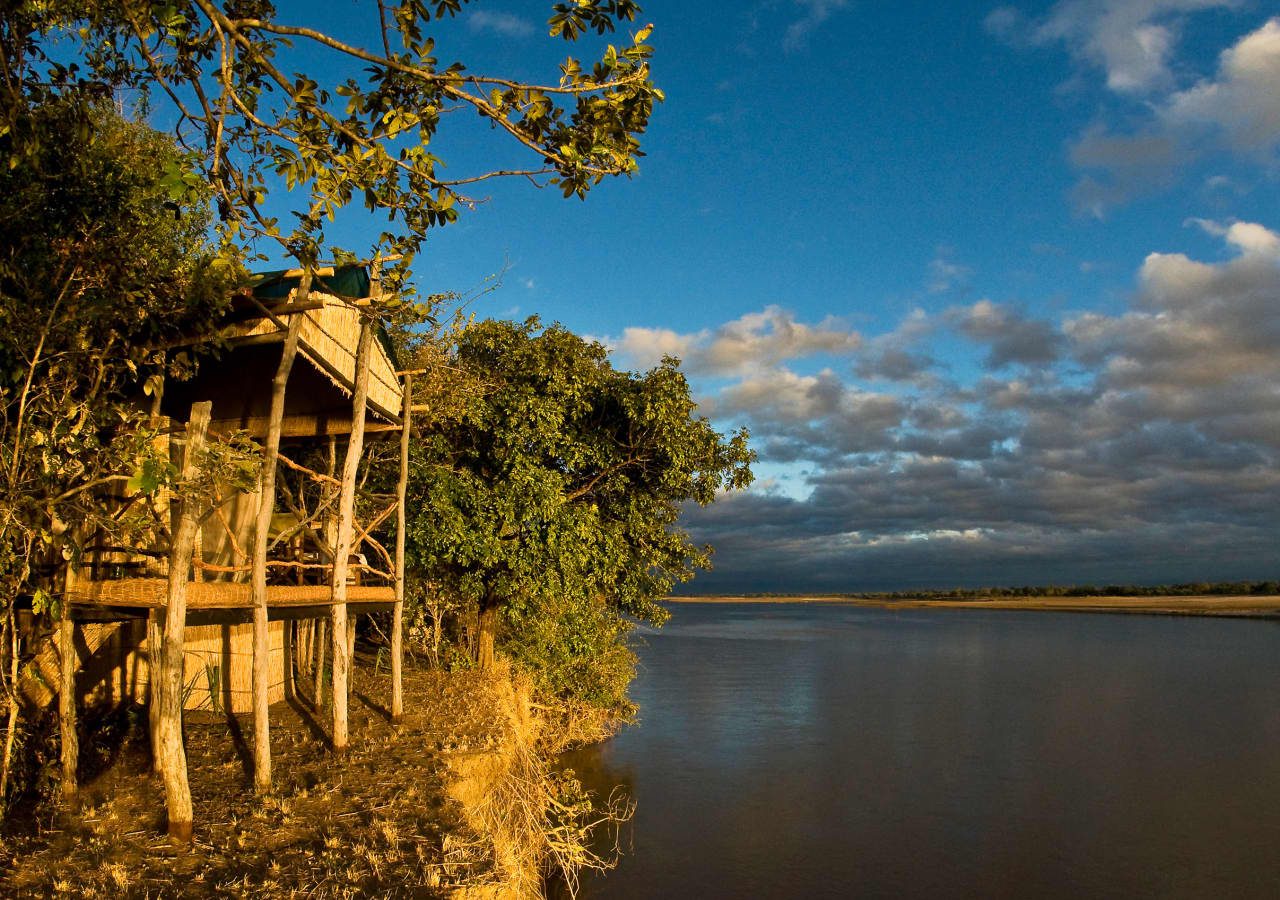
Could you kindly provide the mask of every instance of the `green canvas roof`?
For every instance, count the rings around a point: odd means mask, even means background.
[[[363,299],[370,295],[371,281],[367,268],[361,265],[335,266],[332,275],[313,275],[313,287],[339,297],[350,299]],[[260,299],[283,299],[301,282],[301,276],[290,274],[291,270],[279,270],[253,274],[250,284],[253,294]]]

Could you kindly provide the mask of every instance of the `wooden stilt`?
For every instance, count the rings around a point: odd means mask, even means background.
[[[290,317],[281,356],[273,382],[266,440],[263,452],[263,466],[259,484],[259,504],[255,521],[251,590],[253,602],[253,637],[252,682],[254,729],[254,786],[258,793],[269,792],[271,785],[271,763],[269,725],[269,691],[270,677],[266,569],[266,558],[271,521],[275,505],[275,481],[287,382],[296,355],[301,325],[305,315],[298,313]],[[310,277],[304,275],[298,288],[299,299],[305,301],[310,289]]]
[[[161,775],[161,755],[158,749],[160,742],[158,688],[161,669],[161,652],[163,636],[164,610],[151,609],[147,615],[148,717],[152,772]],[[177,532],[171,492],[167,488],[157,492],[152,502],[157,517],[167,516],[171,536]],[[163,378],[153,383],[149,425],[159,431],[166,420],[161,414],[165,382]],[[171,455],[172,445],[168,434],[159,434],[157,438],[157,451],[163,450],[166,456]],[[95,554],[95,570],[100,562],[100,555]]]
[[[76,582],[76,559],[67,561],[64,582],[64,589],[58,633],[59,637],[60,669],[59,712],[61,747],[61,793],[65,802],[74,803],[78,793],[78,768],[79,748],[77,730],[76,689],[75,679],[78,659],[74,643],[75,628],[71,613],[71,598]]]
[[[315,619],[313,627],[314,661],[313,676],[313,704],[317,710],[323,706],[323,674],[326,654],[325,633],[325,619]]]
[[[369,319],[362,319],[357,352],[355,387],[353,399],[353,420],[342,472],[333,571],[332,598],[332,632],[333,654],[332,679],[333,703],[333,745],[335,752],[344,753],[348,742],[347,702],[350,660],[348,646],[347,602],[349,566],[354,534],[354,512],[356,481],[363,448],[365,413],[368,392],[373,325]]]
[[[296,698],[295,687],[295,662],[297,655],[297,649],[298,621],[284,623],[283,634],[283,673],[284,683],[283,687],[285,698],[291,701]]]
[[[165,614],[158,696],[159,733],[158,754],[165,787],[169,835],[176,840],[189,843],[192,837],[193,817],[182,728],[183,667],[187,588],[199,515],[197,505],[192,498],[183,498],[173,534],[169,564],[167,609]],[[187,442],[182,470],[182,481],[189,481],[197,474],[197,458],[204,447],[211,413],[211,402],[193,404],[187,430]]]
[[[163,641],[164,610],[148,610],[147,627],[148,694],[148,720],[151,754],[152,771],[156,774],[162,774],[161,767],[162,756],[159,751],[160,737],[160,705],[158,697],[162,668],[161,658]]]
[[[320,709],[323,705],[324,669],[326,657],[326,619],[316,619],[314,623],[314,688],[313,697],[315,708]],[[330,556],[329,585],[333,584],[333,571],[332,564],[335,557],[337,535],[336,518],[333,514],[326,514],[323,528],[323,533],[326,549]],[[325,474],[331,478],[335,478],[337,471],[337,440],[335,435],[330,434],[327,438],[327,464]]]
[[[412,374],[406,374],[403,379],[402,422],[397,489],[397,524],[395,554],[395,600],[393,611],[391,638],[391,670],[392,680],[391,717],[393,722],[399,722],[403,715],[403,614],[405,591],[406,499],[407,489],[412,400]]]

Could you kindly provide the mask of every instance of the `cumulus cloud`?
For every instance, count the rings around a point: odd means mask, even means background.
[[[1108,209],[1172,184],[1191,163],[1220,151],[1268,160],[1280,144],[1280,33],[1280,18],[1273,18],[1222,52],[1217,73],[1184,90],[1169,90],[1147,103],[1137,125],[1119,131],[1104,123],[1094,123],[1070,146],[1070,161],[1085,173],[1072,191],[1075,207],[1101,217]]]
[[[924,384],[934,381],[932,370],[938,363],[924,344],[937,329],[937,323],[922,310],[917,308],[910,313],[895,330],[865,341],[854,364],[854,370],[859,378]]]
[[[1172,129],[1195,126],[1209,126],[1217,130],[1229,144],[1238,149],[1253,151],[1273,149],[1280,140],[1280,17],[1273,18],[1222,53],[1217,78],[1203,80],[1190,89],[1175,93],[1168,99],[1160,113],[1161,120]]]
[[[984,299],[972,306],[952,310],[948,315],[959,332],[974,341],[987,345],[989,349],[984,364],[989,369],[999,368],[1012,364],[1042,365],[1054,361],[1059,353],[1061,335],[1050,322],[1030,318],[1022,312]]]
[[[679,357],[691,373],[707,375],[727,376],[774,367],[787,361],[822,354],[848,355],[861,346],[862,336],[832,316],[812,325],[797,321],[793,313],[772,304],[763,310],[746,314],[715,329],[683,334],[667,329],[635,327],[625,329],[621,338],[608,341],[628,365],[640,368],[651,366],[667,355]]]
[[[1202,219],[1190,223],[1221,240],[1227,258],[1205,262],[1177,252],[1151,252],[1137,267],[1135,288],[1124,311],[1074,313],[1055,323],[988,299],[931,316],[915,311],[895,330],[868,338],[856,359],[884,359],[890,350],[924,354],[926,341],[961,347],[969,341],[986,348],[986,375],[955,380],[921,379],[876,392],[831,367],[807,374],[778,364],[749,371],[711,391],[704,409],[719,422],[748,425],[765,462],[803,464],[805,490],[752,491],[690,514],[694,536],[719,545],[718,575],[698,581],[698,589],[846,589],[934,585],[1274,577],[1274,535],[1280,526],[1280,277],[1280,233],[1259,223]],[[699,338],[708,347],[719,329]]]

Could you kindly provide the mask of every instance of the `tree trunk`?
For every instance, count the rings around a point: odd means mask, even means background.
[[[391,669],[392,681],[391,718],[393,723],[400,721],[403,715],[403,615],[405,588],[406,504],[412,399],[412,375],[406,374],[403,379],[402,422],[397,490],[397,525],[395,551],[395,600],[393,611],[391,638]]]
[[[477,637],[477,666],[480,671],[489,671],[493,669],[496,661],[494,642],[496,633],[498,616],[498,607],[496,599],[487,592],[479,607]]]
[[[14,607],[10,603],[5,620],[6,628],[5,632],[8,668],[6,673],[8,682],[6,732],[3,753],[3,761],[0,765],[0,819],[5,818],[6,802],[20,709],[19,704],[20,645]]]
[[[252,567],[253,632],[252,682],[254,730],[254,789],[260,794],[268,792],[272,782],[269,725],[270,648],[269,641],[266,572],[266,558],[271,521],[275,503],[275,479],[287,382],[296,354],[303,314],[295,313],[289,320],[281,357],[273,382],[266,441],[263,451],[263,467],[260,479],[259,505],[255,525]],[[305,301],[310,289],[310,273],[302,277],[298,290],[298,298]]]
[[[75,627],[72,617],[72,595],[76,582],[75,560],[74,556],[66,565],[59,632],[60,674],[59,709],[61,747],[61,790],[63,801],[74,804],[78,793],[78,769],[79,749],[76,719],[76,675],[78,659],[74,643]]]
[[[177,527],[173,533],[168,576],[168,599],[164,620],[158,699],[159,735],[157,755],[165,789],[170,837],[183,843],[192,840],[193,816],[182,730],[183,667],[188,573],[192,559],[199,512],[192,497],[181,499]],[[211,413],[211,402],[201,402],[192,405],[182,472],[183,482],[188,481],[197,474],[197,458],[204,446]]]
[[[348,742],[347,704],[349,687],[349,667],[347,607],[348,579],[354,534],[354,512],[356,483],[363,447],[373,329],[371,320],[362,319],[357,351],[355,388],[353,398],[352,424],[342,473],[333,571],[331,628],[333,660],[332,672],[333,716],[332,740],[334,752],[344,753]]]

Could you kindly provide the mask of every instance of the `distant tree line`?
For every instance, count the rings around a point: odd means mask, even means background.
[[[1058,585],[989,587],[909,590],[888,592],[830,592],[822,595],[841,598],[891,601],[900,600],[963,600],[989,598],[1054,597],[1098,597],[1109,596],[1132,597],[1181,596],[1259,596],[1280,594],[1280,580],[1213,582],[1193,582],[1153,585],[1111,584],[1100,586],[1091,584],[1070,586]],[[751,598],[774,597],[783,598],[805,596],[809,594],[769,592],[754,592],[740,595]]]

